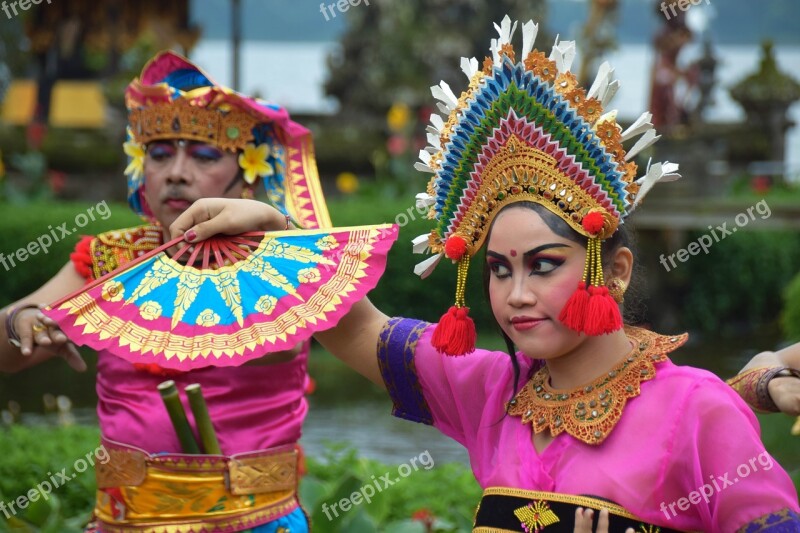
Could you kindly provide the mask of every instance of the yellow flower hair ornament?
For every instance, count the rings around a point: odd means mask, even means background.
[[[239,165],[244,171],[244,179],[247,183],[252,185],[258,177],[263,177],[270,176],[275,172],[268,160],[270,153],[270,149],[269,145],[265,143],[257,146],[251,143],[246,145],[243,151],[239,156],[238,161]]]
[[[145,150],[142,145],[133,140],[129,140],[123,144],[123,148],[126,155],[130,158],[129,163],[124,172],[125,175],[136,181],[142,178],[144,174],[144,164]]]

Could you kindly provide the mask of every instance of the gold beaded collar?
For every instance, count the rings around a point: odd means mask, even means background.
[[[685,343],[689,335],[664,336],[644,329],[625,326],[625,332],[634,347],[629,355],[606,374],[587,385],[570,391],[559,391],[549,386],[549,371],[546,365],[536,373],[508,405],[508,413],[513,416],[521,416],[523,424],[531,423],[535,435],[549,428],[554,437],[565,431],[574,437],[588,444],[600,444],[610,433],[620,419],[627,400],[639,395],[641,383],[654,378],[656,373],[655,364],[667,361],[667,355]]]

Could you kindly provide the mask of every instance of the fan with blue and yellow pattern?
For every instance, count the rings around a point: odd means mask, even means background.
[[[268,353],[290,349],[316,332],[330,328],[376,285],[385,268],[387,254],[398,234],[397,226],[388,224],[362,227],[243,234],[238,236],[219,235],[190,247],[180,237],[92,283],[80,291],[48,306],[44,313],[54,319],[73,342],[99,350],[105,349],[134,363],[156,364],[167,369],[189,370],[209,366],[235,366]],[[170,258],[165,251],[182,243],[182,247]]]

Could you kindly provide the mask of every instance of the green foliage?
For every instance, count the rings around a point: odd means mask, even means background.
[[[75,463],[96,450],[99,445],[99,433],[98,429],[79,426],[56,428],[12,426],[4,430],[0,445],[0,501],[9,503],[35,489],[52,478],[61,483],[46,499],[40,497],[6,521],[4,516],[0,514],[0,532],[6,531],[40,533],[77,533],[83,530],[82,526],[89,520],[94,501],[96,483],[93,468],[80,473],[75,471]],[[63,468],[68,478],[72,472],[76,476],[63,483],[58,475]]]
[[[121,145],[124,139],[122,129],[111,134],[105,129],[48,128],[41,147],[41,152],[45,156],[48,167],[66,172],[112,171],[119,168],[123,165],[125,158]],[[27,169],[14,164],[12,157],[16,154],[25,154],[28,150],[25,127],[0,124],[0,148],[5,156],[9,158],[13,168],[27,176]]]
[[[727,333],[767,325],[776,325],[777,310],[781,308],[781,295],[800,264],[800,238],[797,234],[783,231],[765,232],[746,232],[742,231],[715,243],[708,253],[694,256],[676,271],[685,277],[686,292],[684,298],[682,326],[707,332]],[[689,242],[700,237],[699,233],[690,236]]]
[[[800,272],[792,280],[788,286],[784,294],[784,298],[785,306],[781,315],[781,324],[783,333],[788,340],[795,341],[800,341]]]
[[[761,438],[765,447],[780,465],[791,473],[795,472],[800,476],[800,446],[797,445],[800,437],[790,435],[795,418],[780,414],[757,414],[761,428]],[[796,486],[800,488],[800,483],[796,482]]]
[[[354,450],[332,445],[321,458],[308,458],[309,473],[301,483],[301,500],[311,516],[314,531],[332,532],[347,531],[363,531],[367,532],[382,531],[425,531],[420,522],[413,522],[412,517],[421,514],[429,516],[434,531],[469,531],[475,507],[480,499],[481,491],[469,469],[457,464],[434,465],[431,461],[408,461],[400,472],[398,467],[359,457]],[[375,493],[367,504],[366,500],[343,513],[337,506],[338,518],[330,507],[360,491],[364,494]],[[394,484],[386,487],[383,480],[387,474]],[[323,504],[327,505],[327,516],[323,508]]]
[[[75,217],[82,213],[87,216],[87,210],[95,204],[88,203],[60,203],[37,203],[21,205],[0,204],[3,214],[0,224],[0,232],[3,236],[3,241],[0,251],[6,258],[6,267],[0,262],[0,293],[2,297],[1,305],[5,305],[34,291],[57,272],[69,260],[69,256],[81,235],[96,234],[104,231],[132,226],[141,223],[141,219],[132,213],[126,204],[107,204],[111,214],[107,220],[102,220],[97,210],[94,211],[96,221],[90,221],[84,228],[76,228]],[[15,258],[13,267],[8,257],[18,250],[27,246],[42,235],[49,235],[54,242],[45,255],[40,250],[36,255],[28,256],[24,262],[18,262]],[[57,226],[67,223],[67,230],[78,230],[63,238]]]
[[[28,201],[44,201],[52,198],[52,193],[47,184],[47,161],[43,154],[37,151],[21,153],[14,153],[9,158],[10,166],[15,168],[26,177],[22,187],[15,187],[7,180],[3,180],[3,189],[0,193],[0,199],[8,200],[17,203],[24,203]]]

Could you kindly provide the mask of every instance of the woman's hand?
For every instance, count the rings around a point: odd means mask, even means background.
[[[783,377],[779,376],[772,379],[768,384],[768,391],[775,404],[781,412],[793,416],[800,416],[800,379],[792,376]]]
[[[172,223],[169,229],[172,239],[183,236],[187,242],[197,242],[218,234],[235,235],[250,231],[272,231],[283,230],[287,228],[286,217],[274,208],[262,202],[253,200],[214,198],[204,198],[196,201]]]
[[[35,349],[37,353],[42,352],[46,358],[59,356],[64,358],[71,368],[77,371],[82,372],[86,370],[87,366],[75,347],[58,327],[57,323],[43,314],[39,309],[33,308],[19,310],[14,318],[13,327],[19,338],[20,348],[23,356],[27,357],[33,354]]]
[[[800,416],[800,379],[792,376],[777,376],[768,382],[768,393],[781,412],[793,416]],[[759,367],[781,367],[786,366],[791,368],[800,369],[800,342],[786,347],[776,352],[762,352],[753,357],[740,372]]]
[[[593,532],[592,527],[592,521],[595,511],[592,509],[577,508],[575,516],[575,524],[574,533],[609,533],[609,514],[607,509],[602,509],[599,514],[598,525],[597,529]],[[628,528],[624,533],[635,533],[632,528]]]

